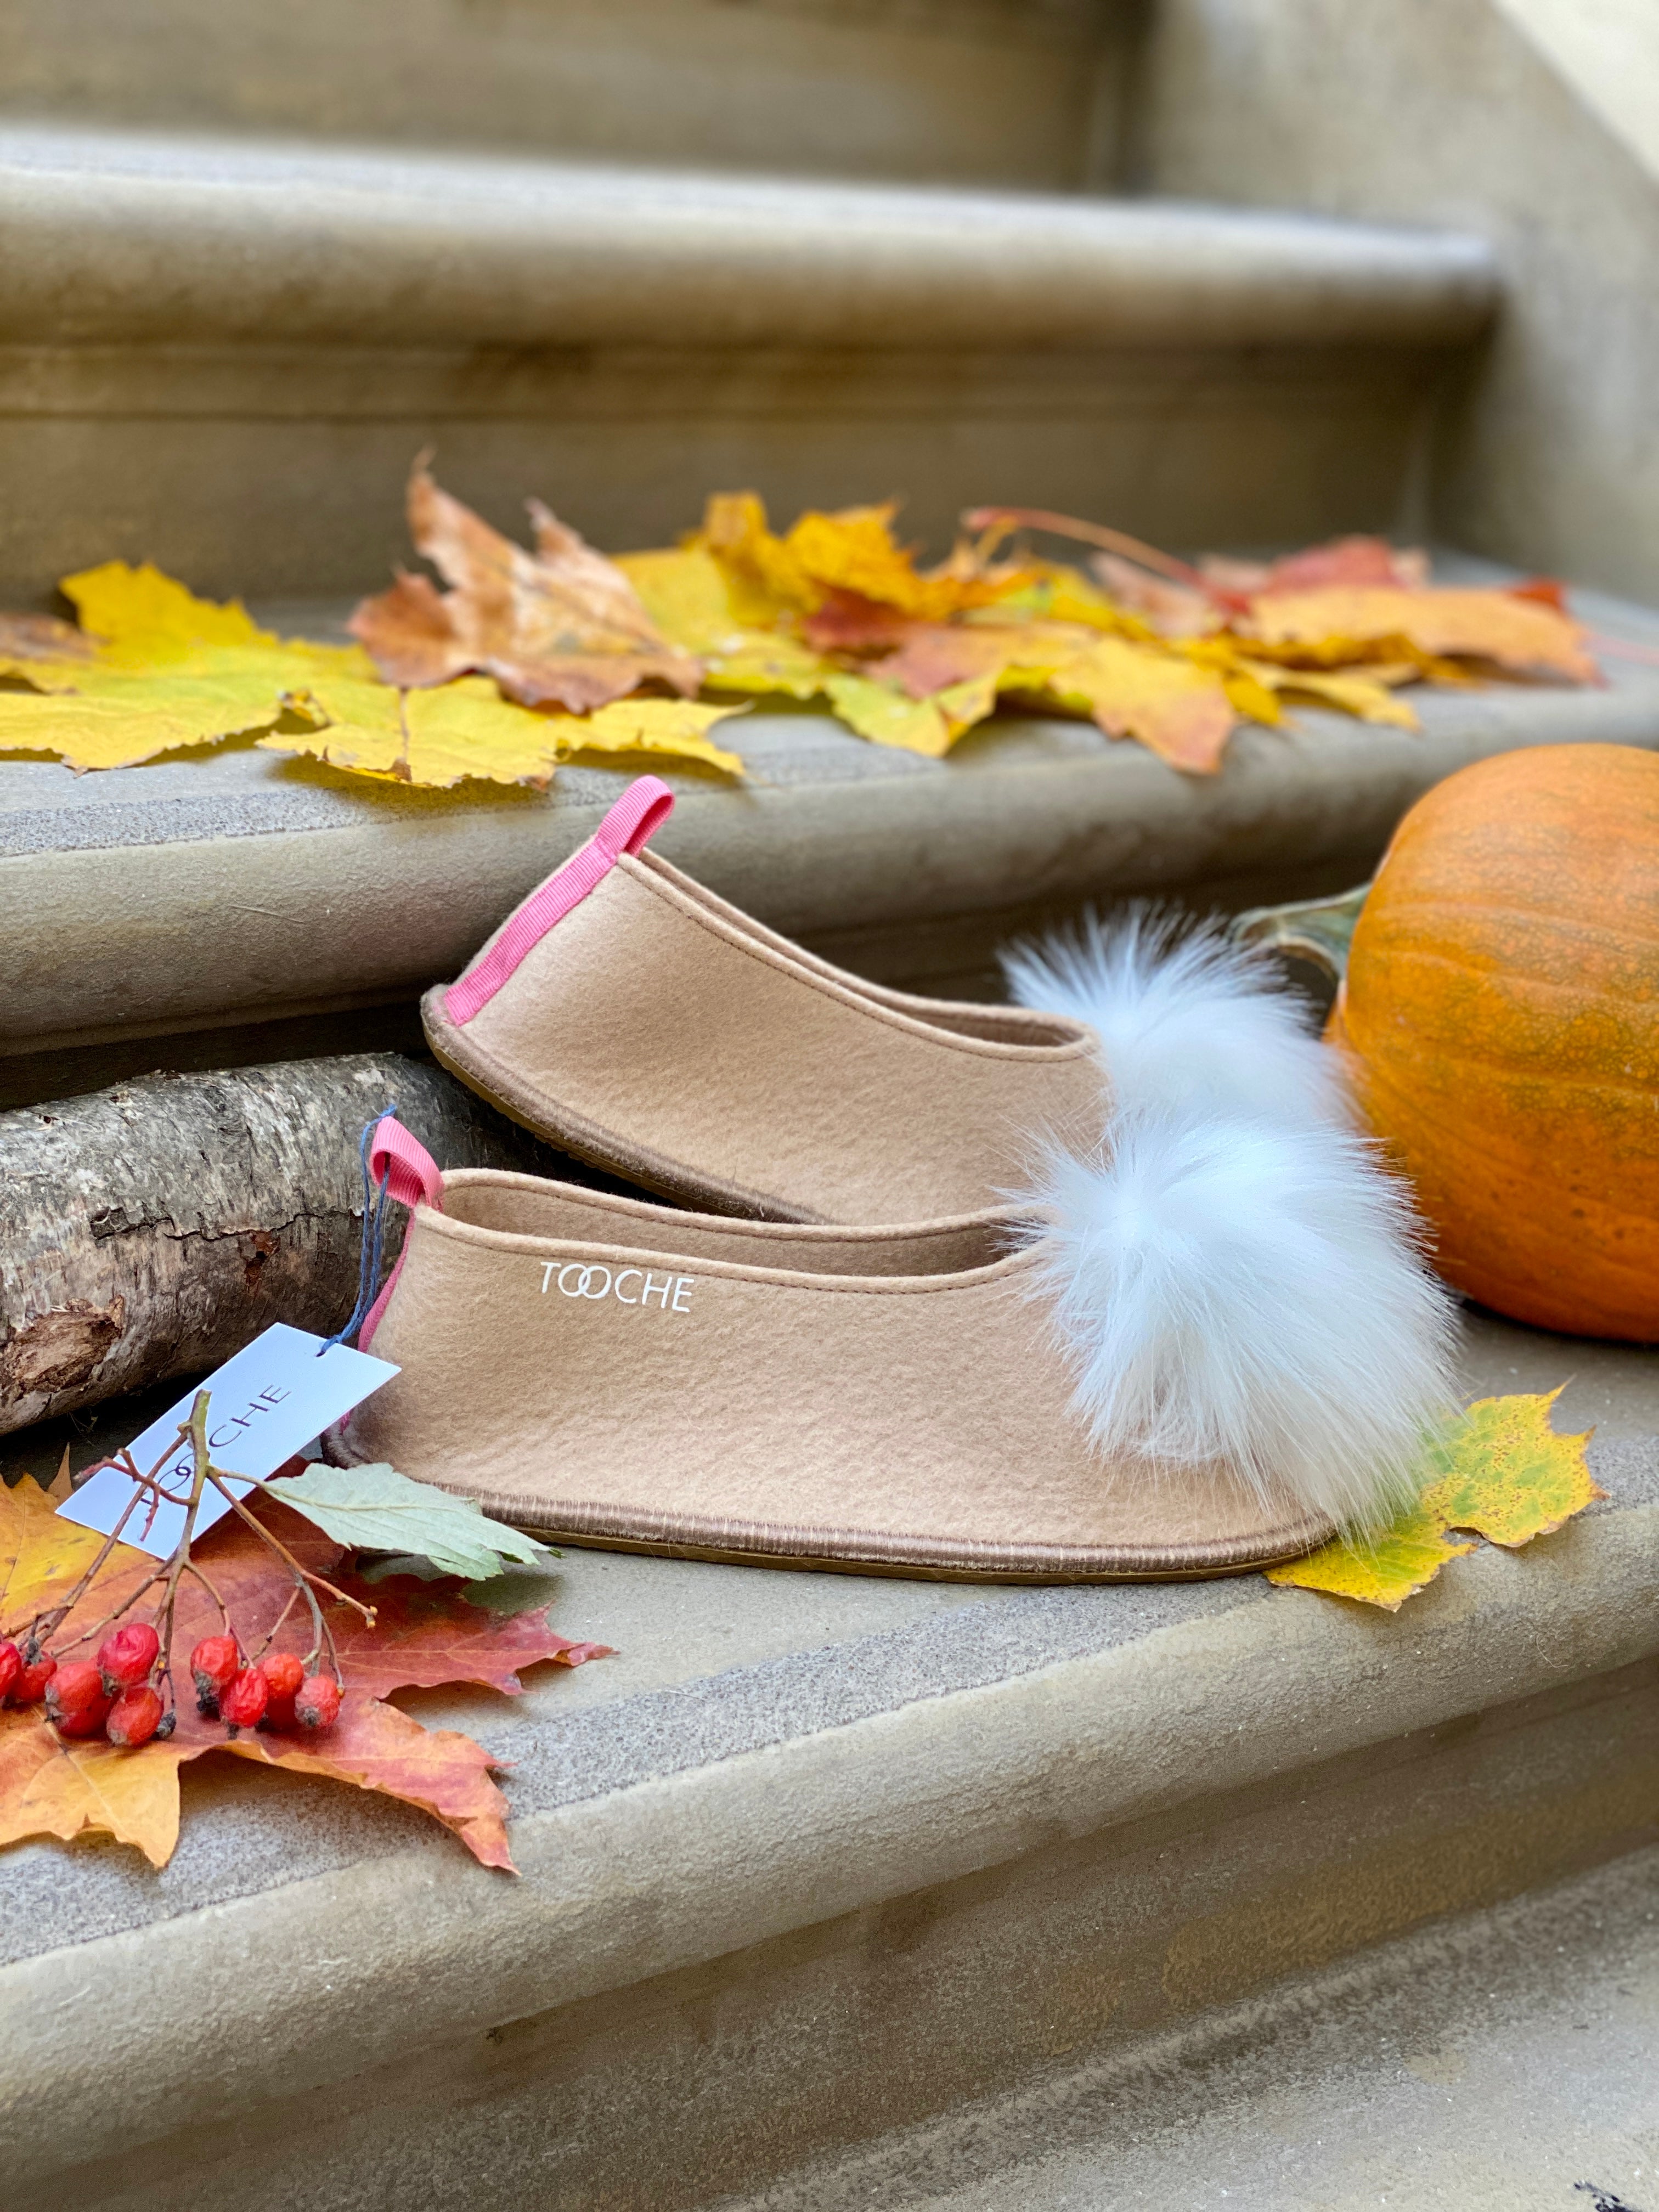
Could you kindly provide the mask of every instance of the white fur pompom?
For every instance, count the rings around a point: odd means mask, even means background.
[[[1057,1328],[1079,1376],[1075,1404],[1104,1455],[1144,1456],[1179,1468],[1226,1463],[1265,1496],[1277,1490],[1345,1528],[1384,1521],[1411,1493],[1413,1461],[1450,1401],[1448,1297],[1418,1257],[1409,1207],[1398,1185],[1376,1166],[1363,1139],[1331,1127],[1276,1130],[1262,1121],[1149,1114],[1115,1123],[1109,1152],[1092,1161],[1053,1152],[1034,1196],[1047,1218],[1037,1234]]]
[[[1002,959],[1014,1002],[1043,1011],[1066,1013],[1089,1024],[1099,1035],[1116,1103],[1123,1111],[1205,1109],[1259,1115],[1283,1124],[1348,1121],[1349,1109],[1338,1064],[1306,1028],[1304,1015],[1263,957],[1235,945],[1213,926],[1182,932],[1176,920],[1133,908],[1113,925],[1090,913],[1077,931],[1011,948]]]
[[[1006,965],[1023,1003],[1080,1017],[1098,1030],[1111,1092],[1110,1121],[1099,1153],[1084,1159],[1051,1146],[1026,1200],[1057,1331],[1078,1377],[1075,1405],[1104,1455],[1142,1457],[1177,1469],[1227,1465],[1265,1497],[1286,1494],[1339,1526],[1357,1530],[1384,1522],[1410,1494],[1424,1437],[1451,1403],[1450,1297],[1425,1266],[1407,1194],[1350,1126],[1340,1073],[1261,963],[1211,933],[1175,941],[1169,926],[1138,916],[1113,933],[1091,919],[1082,936],[1014,953]]]

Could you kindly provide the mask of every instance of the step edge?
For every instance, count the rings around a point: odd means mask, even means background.
[[[512,1831],[525,1878],[512,1884],[407,1850],[40,1955],[0,1971],[0,2098],[9,2168],[21,2182],[215,2116],[238,2076],[278,2097],[328,2079],[340,2051],[365,2069],[424,2045],[620,1988],[1021,1856],[1026,1852],[1628,1665],[1659,1651],[1659,1595],[1650,1572],[1659,1504],[1608,1508],[1518,1554],[1483,1548],[1395,1618],[1294,1591],[1153,1632],[1141,1639],[522,1819]],[[147,2064],[135,2072],[120,2065],[132,1989],[147,1990]],[[459,1909],[440,1924],[431,1909],[443,1884]]]
[[[1450,702],[1447,728],[1415,733],[1306,717],[1313,738],[1242,731],[1222,774],[1200,784],[1129,744],[1071,751],[1079,725],[1051,724],[1057,750],[1034,759],[1013,729],[958,761],[904,769],[848,754],[848,773],[767,785],[764,761],[748,790],[729,791],[669,771],[681,801],[665,850],[785,933],[798,935],[858,920],[894,925],[1005,905],[1012,885],[1024,902],[1159,892],[1217,871],[1316,861],[1354,851],[1363,874],[1405,807],[1432,783],[1475,758],[1532,744],[1610,742],[1659,746],[1650,694],[1637,690],[1488,694]],[[547,810],[459,805],[371,815],[371,797],[357,817],[161,841],[48,846],[0,856],[0,926],[9,946],[10,985],[0,994],[9,1049],[38,1053],[150,1028],[155,1034],[367,989],[412,994],[451,974],[510,908],[584,839],[626,776],[609,774],[599,793],[558,799]],[[259,930],[259,1001],[235,997],[236,943],[199,937],[198,917],[215,898],[238,908],[254,890],[282,911],[283,931]],[[419,900],[427,933],[386,930],[391,967],[374,967],[368,912],[404,908]],[[111,1014],[108,975],[121,975],[122,1011]],[[349,906],[331,896],[341,878],[356,886]],[[926,848],[928,868],[894,865]]]
[[[206,339],[270,341],[274,319],[287,343],[537,345],[836,344],[844,348],[1110,349],[1177,343],[1218,347],[1268,343],[1448,347],[1477,337],[1497,307],[1499,282],[1491,250],[1476,236],[1193,204],[748,177],[701,172],[0,126],[0,210],[9,243],[1,292],[9,342]]]

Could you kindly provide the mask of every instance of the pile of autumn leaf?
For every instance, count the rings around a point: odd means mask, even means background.
[[[173,1730],[134,1747],[59,1734],[39,1704],[19,1709],[0,1697],[0,1843],[106,1833],[164,1865],[179,1839],[180,1767],[212,1752],[395,1797],[436,1818],[483,1864],[512,1871],[503,1796],[492,1776],[498,1761],[462,1732],[429,1728],[388,1701],[398,1691],[467,1683],[517,1695],[521,1667],[549,1661],[570,1668],[607,1654],[604,1644],[573,1642],[549,1628],[545,1604],[510,1613],[493,1596],[500,1583],[465,1582],[463,1572],[496,1576],[515,1559],[537,1558],[538,1548],[456,1500],[379,1468],[380,1487],[295,1462],[259,1504],[258,1522],[331,1596],[325,1607],[343,1691],[337,1720],[321,1737],[230,1728],[183,1696]],[[67,1456],[49,1489],[27,1478],[0,1489],[0,1635],[25,1637],[30,1622],[63,1600],[76,1599],[54,1638],[66,1647],[93,1622],[103,1622],[155,1577],[156,1559],[58,1515],[70,1492]],[[191,1552],[202,1571],[179,1583],[176,1645],[181,1652],[225,1626],[220,1601],[237,1617],[248,1648],[302,1649],[311,1632],[295,1613],[293,1581],[277,1553],[244,1517],[230,1516],[209,1530]],[[402,1542],[411,1533],[437,1563],[391,1555],[367,1565],[356,1547],[365,1540]],[[282,1492],[299,1504],[306,1482],[320,1488],[299,1513],[271,1501]]]
[[[712,497],[701,529],[678,547],[606,558],[532,501],[533,552],[503,537],[441,489],[419,463],[408,488],[411,536],[449,588],[409,573],[355,611],[350,646],[284,641],[258,627],[240,605],[205,602],[154,568],[113,562],[63,580],[80,627],[40,616],[0,617],[0,751],[54,755],[77,770],[136,764],[169,751],[250,734],[265,750],[314,757],[337,769],[436,787],[471,779],[543,787],[572,755],[669,755],[739,775],[744,763],[708,734],[745,699],[821,700],[864,738],[937,758],[1002,702],[1088,719],[1189,773],[1214,772],[1240,719],[1277,725],[1286,703],[1305,702],[1410,729],[1417,719],[1398,690],[1416,681],[1463,683],[1495,674],[1595,681],[1598,672],[1549,586],[1507,591],[1431,587],[1420,557],[1355,538],[1267,565],[1207,560],[1193,568],[1097,526],[1023,509],[976,511],[948,561],[925,571],[894,538],[892,507],[805,513],[781,537],[752,493]],[[1049,531],[1095,547],[1086,568],[1008,550],[1021,529]]]

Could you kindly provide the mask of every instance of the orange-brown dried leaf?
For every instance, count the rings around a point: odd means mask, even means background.
[[[522,1666],[549,1660],[575,1666],[605,1650],[555,1634],[538,1609],[502,1620],[465,1601],[450,1584],[359,1583],[343,1570],[346,1554],[295,1514],[262,1506],[261,1518],[303,1565],[378,1609],[374,1629],[337,1600],[324,1603],[344,1675],[341,1717],[325,1737],[244,1732],[233,1741],[222,1724],[198,1715],[186,1673],[193,1644],[221,1627],[214,1601],[189,1577],[180,1584],[173,1651],[179,1697],[172,1740],[125,1752],[100,1743],[61,1744],[38,1709],[0,1711],[0,1841],[100,1832],[136,1844],[160,1865],[177,1841],[179,1765],[215,1749],[402,1797],[445,1822],[484,1863],[507,1867],[504,1800],[490,1776],[490,1756],[464,1734],[428,1730],[382,1700],[396,1689],[471,1682],[515,1694]],[[0,1633],[17,1633],[83,1573],[102,1540],[57,1516],[50,1497],[27,1479],[0,1495]],[[238,1516],[210,1530],[196,1551],[245,1642],[256,1650],[286,1605],[293,1585],[278,1561]],[[87,1595],[52,1639],[54,1650],[67,1650],[79,1630],[101,1620],[154,1571],[155,1561],[124,1544],[113,1551]],[[276,1633],[273,1648],[306,1653],[311,1633],[298,1607]]]
[[[348,1693],[335,1727],[312,1744],[293,1736],[255,1732],[222,1747],[246,1759],[388,1795],[423,1809],[451,1828],[483,1863],[515,1872],[507,1841],[505,1800],[492,1778],[491,1756],[470,1737],[454,1730],[431,1730],[392,1705]]]
[[[52,664],[90,663],[96,656],[96,642],[75,625],[46,615],[0,614],[0,674],[18,676],[44,690],[64,689],[69,680],[69,668],[61,666],[52,673]]]
[[[917,699],[934,698],[945,690],[989,679],[996,690],[1069,713],[1085,714],[1109,735],[1133,738],[1187,773],[1214,773],[1240,713],[1276,720],[1277,703],[1261,684],[1230,666],[1224,673],[1158,645],[1111,636],[1078,625],[1040,621],[1006,626],[984,622],[915,626],[897,651],[873,666],[869,674]]]
[[[492,676],[508,696],[526,707],[556,703],[577,714],[605,706],[653,680],[685,696],[696,690],[702,672],[697,662],[660,635],[625,574],[537,502],[530,502],[538,546],[532,555],[436,485],[424,465],[418,462],[409,482],[408,512],[413,541],[452,588],[442,592],[423,576],[400,574],[389,590],[360,604],[349,624],[386,682],[407,689],[428,689],[469,672]]]
[[[1417,590],[1427,586],[1430,572],[1429,557],[1419,549],[1399,549],[1375,536],[1352,535],[1319,544],[1263,563],[1212,555],[1202,556],[1198,564],[1200,574],[1218,592],[1249,598],[1264,593],[1302,592],[1336,586],[1382,586]]]
[[[1326,640],[1353,641],[1362,649],[1352,657],[1384,657],[1382,648],[1397,638],[1419,651],[1438,658],[1457,656],[1488,662],[1516,674],[1549,673],[1585,684],[1599,681],[1599,669],[1583,645],[1583,628],[1549,605],[1498,590],[1339,586],[1304,591],[1268,592],[1254,599],[1246,629],[1267,645],[1316,645]]]

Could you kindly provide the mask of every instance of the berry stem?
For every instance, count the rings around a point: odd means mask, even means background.
[[[377,1613],[324,1578],[306,1569],[269,1529],[260,1523],[216,1471],[210,1477],[234,1510],[288,1566],[296,1580],[296,1595],[303,1595],[313,1618],[314,1638],[310,1656],[313,1664],[325,1644],[337,1676],[341,1673],[337,1652],[331,1628],[315,1595],[313,1585],[356,1610],[370,1629],[374,1626]],[[269,1486],[257,1483],[262,1490]]]
[[[290,1592],[286,1603],[258,1646],[249,1653],[249,1665],[256,1665],[270,1646],[302,1593],[300,1585],[296,1585]]]
[[[60,1658],[102,1632],[123,1617],[154,1584],[162,1579],[167,1571],[165,1567],[159,1568],[133,1591],[118,1607],[93,1626],[79,1632],[67,1643],[60,1645],[56,1655]]]
[[[188,1435],[191,1448],[193,1468],[191,1490],[185,1508],[185,1519],[179,1540],[166,1570],[166,1590],[160,1613],[161,1626],[161,1679],[166,1682],[169,1706],[176,1705],[172,1680],[172,1650],[178,1585],[190,1563],[191,1540],[201,1498],[210,1472],[206,1427],[210,1394],[204,1389],[197,1393],[189,1420],[181,1432]]]

